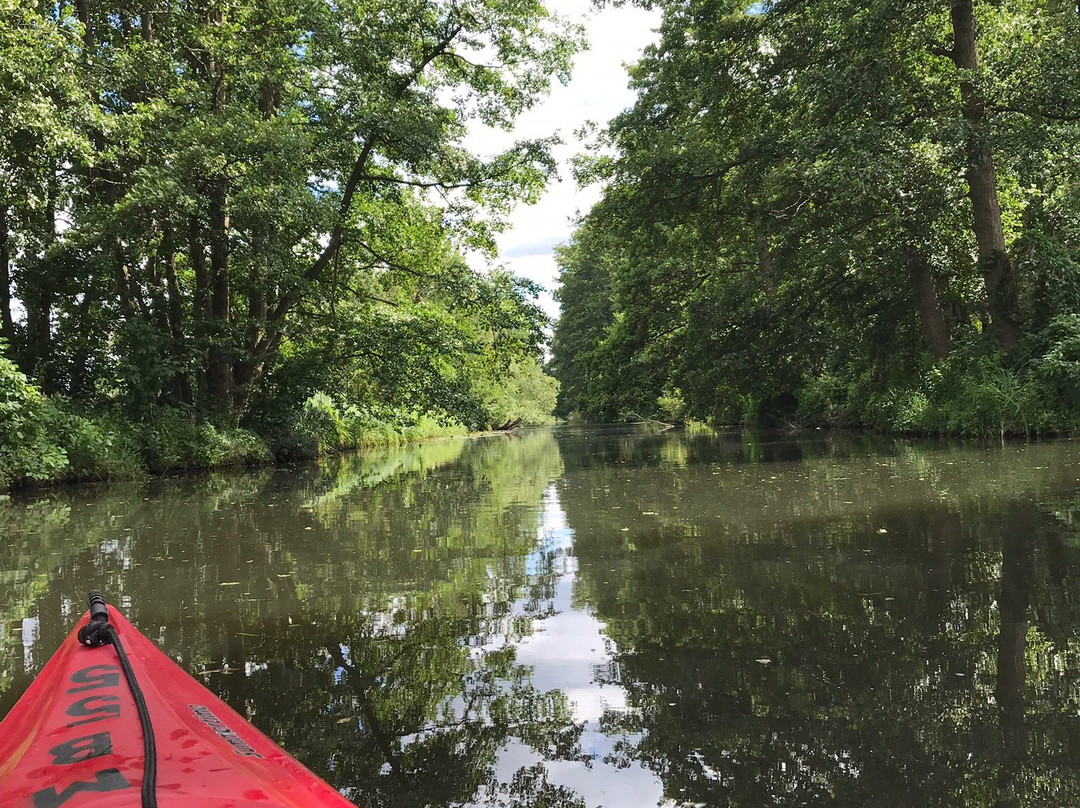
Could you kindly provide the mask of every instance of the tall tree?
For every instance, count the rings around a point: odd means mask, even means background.
[[[59,292],[55,254],[59,216],[68,203],[71,190],[69,163],[91,159],[84,125],[95,118],[80,85],[80,53],[69,32],[74,19],[64,5],[8,2],[0,3],[0,119],[4,120],[0,128],[0,336],[10,344],[13,357],[26,371],[44,377],[50,345],[54,301]],[[13,305],[13,295],[20,303],[26,319],[18,324]]]
[[[1080,75],[1076,60],[1061,48],[1078,24],[1073,8],[1049,1],[1002,5],[956,1],[946,13],[934,3],[818,1],[760,3],[695,0],[652,3],[664,11],[659,40],[631,70],[637,104],[611,122],[602,138],[613,156],[583,160],[582,178],[604,183],[604,198],[580,225],[589,240],[607,250],[611,282],[565,301],[563,314],[572,323],[592,308],[609,304],[613,315],[588,346],[556,344],[555,365],[563,381],[605,392],[589,406],[608,415],[636,396],[643,408],[660,411],[659,399],[682,398],[691,416],[720,419],[822,415],[817,403],[843,388],[848,418],[858,418],[891,390],[915,387],[960,344],[966,351],[992,333],[986,348],[1014,358],[1038,348],[1038,328],[1076,311],[1077,241],[1064,211],[1075,202],[1077,155],[1069,142],[1080,108],[1064,77]],[[562,254],[564,278],[569,285],[584,268],[578,253]]]
[[[972,206],[973,226],[982,267],[990,319],[998,342],[1003,351],[1010,353],[1017,348],[1019,337],[1016,282],[1012,263],[1008,255],[998,191],[998,183],[990,133],[987,130],[986,99],[981,87],[980,65],[973,0],[953,0],[951,7],[953,45],[949,54],[960,73],[960,91],[963,117],[969,126],[967,135],[965,177]]]
[[[71,95],[91,102],[88,114],[70,116],[83,150],[68,143],[46,155],[24,151],[33,176],[45,179],[36,222],[52,217],[63,224],[35,225],[40,249],[11,248],[29,239],[33,228],[15,221],[9,204],[0,205],[8,223],[9,293],[23,302],[27,323],[8,317],[10,331],[41,329],[41,336],[24,342],[42,349],[48,339],[58,387],[66,392],[115,391],[136,407],[164,401],[240,415],[250,406],[299,323],[391,271],[424,273],[426,267],[409,263],[426,250],[441,249],[444,263],[464,246],[492,251],[492,232],[512,202],[533,198],[553,168],[546,139],[521,142],[501,155],[473,155],[461,145],[469,119],[504,127],[546,91],[552,75],[566,81],[570,57],[580,44],[576,30],[548,12],[540,1],[432,0],[237,4],[231,0],[189,0],[108,14],[94,3],[61,4],[27,31],[50,38],[55,64],[71,62]],[[23,43],[10,36],[2,43],[16,65]],[[18,137],[16,117],[3,125],[4,139]],[[39,304],[39,287],[51,296]]]

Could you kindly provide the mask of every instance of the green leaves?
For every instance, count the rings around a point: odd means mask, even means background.
[[[1060,51],[1079,24],[1073,7],[974,3],[976,59],[961,60],[950,9],[927,3],[850,2],[843,0],[763,4],[694,0],[658,4],[664,11],[659,40],[630,71],[639,99],[597,138],[615,157],[580,162],[581,177],[605,183],[603,200],[582,221],[574,249],[562,253],[563,321],[556,329],[554,363],[563,384],[563,410],[613,418],[632,404],[638,414],[659,414],[664,389],[682,389],[689,417],[707,419],[824,420],[826,412],[861,412],[867,392],[918,387],[928,365],[947,355],[955,339],[974,339],[982,328],[995,335],[1006,354],[1016,349],[1015,333],[1037,334],[1056,314],[1074,314],[1073,268],[1080,253],[1075,231],[1078,109],[1064,83],[1077,84],[1079,62]],[[816,416],[808,407],[825,387],[852,391],[849,401],[829,401]]]
[[[47,480],[58,476],[67,468],[67,457],[64,451],[48,437],[49,413],[48,405],[41,395],[6,357],[0,352],[0,421],[3,425],[4,435],[0,443],[0,490],[6,490],[11,484],[27,480]]]
[[[547,318],[534,302],[535,286],[501,272],[482,273],[471,269],[461,259],[442,262],[411,263],[410,267],[376,267],[350,290],[350,297],[332,306],[332,314],[302,314],[298,332],[292,338],[289,359],[270,382],[288,385],[297,399],[318,390],[329,391],[341,406],[351,403],[366,408],[391,407],[400,412],[428,413],[481,430],[516,420],[544,423],[554,405],[554,380],[544,376],[537,362]],[[412,267],[425,266],[423,273]]]
[[[8,286],[27,311],[11,330],[12,356],[50,391],[124,402],[136,413],[160,403],[239,416],[256,404],[283,353],[338,367],[336,339],[325,338],[316,351],[309,334],[341,321],[349,344],[390,351],[385,367],[409,368],[415,389],[468,390],[471,364],[503,367],[538,351],[542,325],[520,291],[497,276],[475,285],[499,300],[474,309],[437,289],[461,249],[493,252],[494,235],[515,203],[533,201],[554,170],[550,140],[525,141],[496,156],[472,154],[462,143],[470,119],[506,127],[547,90],[551,77],[564,81],[581,34],[535,0],[366,0],[239,3],[217,0],[126,10],[5,8],[0,39],[0,208],[10,225],[3,244],[12,268]],[[404,390],[403,381],[374,386]]]

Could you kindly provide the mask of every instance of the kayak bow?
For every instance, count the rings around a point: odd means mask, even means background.
[[[0,805],[4,808],[321,808],[351,808],[355,807],[185,672],[141,634],[116,610],[105,611],[104,599],[97,604],[91,592],[91,608],[0,725]],[[135,691],[141,691],[151,732],[144,733]],[[123,658],[128,659],[135,688],[126,681]],[[106,636],[113,633],[122,640],[114,646]]]

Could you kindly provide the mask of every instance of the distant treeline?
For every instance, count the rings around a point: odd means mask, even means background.
[[[727,2],[720,0],[656,0],[664,15],[657,42],[631,71],[638,102],[603,131],[596,154],[578,166],[583,178],[604,183],[604,197],[581,221],[571,244],[561,252],[563,315],[555,331],[554,354],[562,414],[607,420],[626,414],[719,422],[762,421],[807,425],[858,425],[926,432],[1037,432],[1075,429],[1080,417],[1080,6],[1059,0],[1009,2],[854,0]]]
[[[194,429],[250,427],[273,449],[311,411],[331,411],[342,424],[412,425],[422,416],[475,429],[549,417],[556,386],[541,370],[544,315],[534,302],[536,287],[503,271],[475,271],[461,257],[465,248],[494,255],[493,234],[512,203],[535,198],[554,169],[547,140],[523,141],[495,157],[473,154],[461,145],[468,120],[506,127],[547,90],[552,76],[565,79],[580,33],[549,14],[539,0],[366,0],[358,3],[321,0],[161,0],[105,6],[96,0],[0,2],[0,353],[0,408],[15,411],[36,394],[57,411],[118,423],[189,422]],[[29,445],[4,423],[0,458],[24,452]],[[9,479],[29,473],[10,466]]]

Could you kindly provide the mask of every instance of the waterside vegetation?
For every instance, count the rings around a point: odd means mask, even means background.
[[[1080,66],[1075,46],[1080,30],[1076,4],[1056,0],[917,2],[882,0],[655,0],[663,15],[658,41],[630,71],[638,102],[598,134],[597,149],[578,166],[582,178],[603,183],[603,198],[582,220],[560,259],[562,316],[555,330],[553,354],[562,414],[607,421],[628,412],[665,420],[865,427],[905,432],[978,434],[1072,432],[1080,425]]]
[[[318,392],[305,401],[292,422],[262,431],[196,419],[177,408],[155,407],[144,411],[140,420],[132,420],[120,408],[84,410],[66,399],[44,397],[8,359],[0,355],[0,418],[7,427],[0,445],[0,491],[29,484],[134,479],[152,475],[309,459],[342,452],[381,447],[464,434],[466,427],[425,415],[400,413],[383,421],[354,407],[342,412],[327,394]]]
[[[494,238],[512,204],[534,200],[554,170],[550,137],[518,142],[500,154],[477,154],[463,144],[469,121],[504,129],[567,73],[581,34],[535,0],[521,2],[388,0],[239,3],[217,0],[125,4],[0,2],[0,490],[26,481],[117,477],[140,472],[260,462],[444,433],[495,428],[550,419],[556,384],[543,373],[541,345],[548,319],[534,301],[539,288],[497,265]]]

